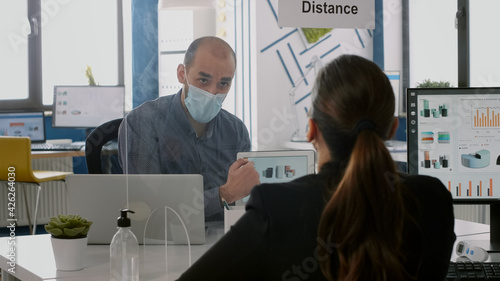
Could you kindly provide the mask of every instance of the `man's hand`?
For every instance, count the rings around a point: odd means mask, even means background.
[[[259,175],[254,167],[253,162],[240,158],[231,165],[229,169],[228,178],[226,184],[222,185],[219,191],[221,196],[226,202],[231,203],[244,197],[250,194],[250,190],[256,185],[260,184]]]

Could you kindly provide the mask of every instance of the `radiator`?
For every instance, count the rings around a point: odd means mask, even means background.
[[[454,205],[454,214],[456,219],[459,219],[469,221],[486,224],[489,224],[490,220],[490,205]]]
[[[53,181],[41,183],[41,190],[39,202],[37,225],[47,224],[50,218],[59,214],[63,214],[67,212],[66,186],[64,181]],[[16,189],[15,212],[18,226],[24,226],[28,225],[28,215],[26,211],[26,206],[24,196],[24,191],[26,191],[26,195],[29,208],[31,222],[33,222],[37,191],[36,185],[30,184],[16,183]],[[59,157],[57,158],[48,158],[32,159],[32,165],[34,170],[73,171],[73,157]],[[9,218],[9,211],[7,208],[7,186],[4,182],[0,182],[0,203],[0,227],[4,227],[11,222],[6,220]]]

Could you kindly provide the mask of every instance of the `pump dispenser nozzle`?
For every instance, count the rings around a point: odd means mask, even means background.
[[[139,247],[137,239],[131,229],[131,220],[127,217],[128,213],[135,213],[134,211],[127,209],[120,209],[120,216],[117,221],[118,226],[116,234],[114,235],[110,245],[110,281],[117,281],[125,280],[134,281],[139,281]]]
[[[118,217],[117,222],[118,227],[130,227],[131,225],[131,223],[130,218],[127,217],[127,213],[135,213],[134,211],[127,209],[120,209],[120,217]]]

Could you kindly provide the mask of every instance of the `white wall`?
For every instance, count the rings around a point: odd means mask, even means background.
[[[251,41],[255,44],[251,50],[255,58],[255,65],[251,65],[255,72],[255,76],[252,80],[252,103],[252,109],[257,108],[252,125],[253,149],[266,150],[284,148],[286,142],[290,140],[295,129],[289,93],[294,84],[308,69],[306,67],[314,56],[319,57],[324,64],[342,54],[348,53],[355,54],[371,59],[373,51],[372,30],[335,29],[323,37],[324,41],[316,45],[305,42],[300,32],[294,28],[280,28],[274,15],[273,10],[278,13],[278,0],[252,0],[255,12],[251,15],[255,25],[255,37]],[[306,77],[308,84],[302,83],[295,92],[295,103],[305,96],[306,98],[295,105],[298,114],[300,134],[305,135],[307,122],[306,109],[310,109],[310,98],[307,97],[310,92],[314,81],[314,70]]]

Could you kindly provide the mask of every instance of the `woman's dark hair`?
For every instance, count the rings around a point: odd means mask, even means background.
[[[406,213],[404,207],[396,168],[392,158],[384,143],[394,122],[395,97],[390,82],[382,70],[372,62],[356,55],[343,55],[325,66],[317,76],[313,92],[312,118],[317,125],[331,153],[331,159],[341,164],[343,174],[339,182],[332,182],[330,188],[333,192],[326,205],[321,218],[318,231],[319,239],[335,245],[337,254],[320,263],[323,273],[330,280],[407,280],[412,277],[405,271],[402,241]],[[329,254],[327,249],[322,248],[323,256]],[[338,270],[332,270],[332,265],[336,267],[338,262]]]

